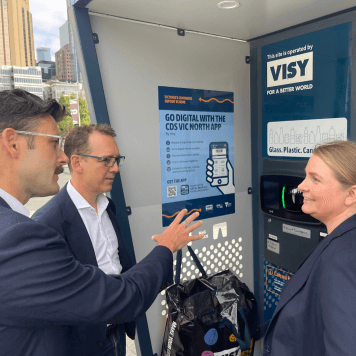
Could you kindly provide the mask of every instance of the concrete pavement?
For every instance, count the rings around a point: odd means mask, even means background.
[[[53,196],[48,196],[50,197],[38,197],[30,199],[28,203],[24,205],[26,206],[26,208],[30,211],[31,215],[32,216],[35,212],[36,211],[48,202]],[[63,173],[59,175],[58,182],[60,189],[70,180],[70,175],[69,171],[68,166],[64,166],[64,171]],[[129,356],[136,356],[136,349],[134,341],[126,337],[126,355]]]

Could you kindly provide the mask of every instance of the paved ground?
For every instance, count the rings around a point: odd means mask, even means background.
[[[48,202],[52,197],[53,196],[48,196],[50,197],[46,197],[34,198],[30,199],[28,203],[25,205],[30,212],[31,212],[31,216],[36,211]],[[127,337],[126,338],[126,352],[127,356],[136,356],[136,350],[134,341],[133,341]],[[61,189],[70,179],[70,175],[69,170],[67,166],[65,166],[65,168],[64,173],[59,175],[58,183]]]

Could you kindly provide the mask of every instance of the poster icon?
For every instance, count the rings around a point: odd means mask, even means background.
[[[220,190],[222,194],[229,194],[234,193],[235,190],[233,182],[233,169],[230,162],[228,158],[228,142],[211,142],[209,145],[209,159],[207,159],[207,163],[206,180],[210,183],[211,187],[216,187]]]
[[[229,184],[229,178],[227,169],[228,151],[228,142],[211,142],[209,145],[210,161],[214,162],[213,163],[213,169],[212,182],[210,182],[211,186],[223,186]]]
[[[181,188],[181,195],[185,195],[189,194],[189,185],[182,185]]]

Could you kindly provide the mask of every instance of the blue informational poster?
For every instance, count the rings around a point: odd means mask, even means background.
[[[234,158],[234,93],[228,92],[168,87],[159,87],[160,156],[161,160],[162,217],[163,226],[168,226],[182,209],[186,208],[189,214],[196,211],[200,213],[199,219],[203,219],[235,213]]]
[[[308,159],[312,154],[316,144],[336,140],[346,140],[349,134],[351,87],[351,61],[352,23],[350,22],[278,42],[262,47],[262,87],[263,157],[269,157],[295,159]]]

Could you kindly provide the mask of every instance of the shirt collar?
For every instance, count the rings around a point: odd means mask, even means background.
[[[73,186],[69,180],[67,187],[67,191],[70,197],[78,210],[81,209],[91,209],[92,207],[81,195]],[[106,196],[102,193],[97,197],[98,216],[99,215],[101,215],[106,209],[109,203],[109,202]]]
[[[30,211],[19,201],[11,195],[2,189],[0,189],[0,197],[4,199],[6,202],[11,208],[13,210],[19,213],[28,217],[30,217]]]

